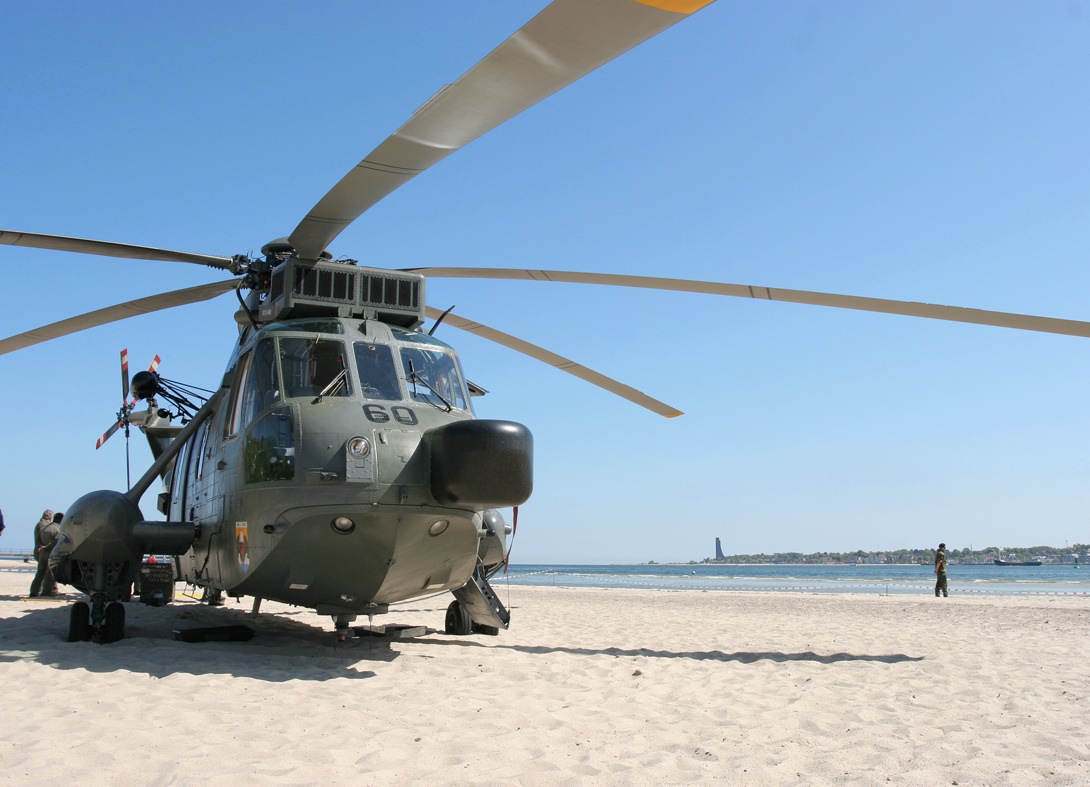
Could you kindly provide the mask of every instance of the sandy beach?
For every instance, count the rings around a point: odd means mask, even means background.
[[[67,602],[23,599],[32,575],[0,571],[0,681],[5,705],[0,728],[0,782],[14,784],[329,784],[774,784],[1018,785],[1090,784],[1090,598],[956,597],[621,590],[497,586],[513,613],[512,629],[497,636],[450,637],[440,632],[449,595],[407,605],[375,623],[429,626],[424,637],[386,644],[359,639],[336,643],[327,617],[266,601],[257,617],[250,615],[251,598],[215,610],[183,597],[167,608],[128,604],[128,638],[115,644],[67,643]],[[173,638],[175,628],[243,623],[257,632],[249,642],[184,643]]]

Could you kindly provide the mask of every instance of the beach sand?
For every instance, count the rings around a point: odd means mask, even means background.
[[[22,599],[32,575],[0,571],[0,679],[4,707],[0,729],[0,782],[15,784],[405,784],[791,784],[973,785],[1090,784],[1090,597],[955,597],[584,589],[495,585],[513,614],[511,631],[458,638],[439,633],[450,594],[408,605],[375,622],[432,627],[422,638],[388,644],[356,639],[336,644],[328,617],[267,601],[255,619],[248,599],[214,610],[185,598],[166,608],[127,604],[128,638],[115,644],[66,643],[67,603]],[[243,623],[257,631],[249,642],[182,643],[171,636],[174,628]]]

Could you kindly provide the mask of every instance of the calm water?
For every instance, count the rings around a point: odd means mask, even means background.
[[[861,593],[933,593],[934,577],[931,566],[895,565],[591,565],[512,564],[506,577],[501,573],[492,578],[491,583],[499,588],[505,584],[580,587],[615,587],[747,591],[783,591]],[[1023,595],[1078,595],[1090,598],[1090,566],[1048,565],[1037,567],[1005,567],[990,565],[951,565],[948,574],[950,595],[969,594]],[[0,569],[7,571],[32,571],[33,566],[9,559],[0,559]]]
[[[548,585],[578,587],[619,587],[748,591],[789,591],[855,593],[932,593],[935,579],[931,566],[893,565],[549,565],[512,564],[505,580],[502,572],[492,579],[492,585]],[[950,565],[948,572],[950,594],[1041,595],[1077,595],[1090,597],[1090,566],[1048,565],[1037,567],[1004,567],[992,565]]]

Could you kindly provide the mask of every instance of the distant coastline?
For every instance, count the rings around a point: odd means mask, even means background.
[[[795,552],[720,555],[692,561],[680,565],[822,565],[912,565],[933,563],[936,549],[932,547],[873,551],[799,553]],[[997,559],[1013,562],[1039,561],[1044,565],[1070,565],[1090,563],[1090,544],[1077,544],[1061,547],[1041,546],[1019,547],[951,548],[947,550],[947,561],[952,564],[975,565],[991,565]],[[650,561],[644,565],[654,565],[656,561]],[[715,540],[718,554],[719,539]]]

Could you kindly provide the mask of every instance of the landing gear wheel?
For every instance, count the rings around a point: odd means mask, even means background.
[[[447,609],[445,619],[445,634],[461,636],[471,634],[473,625],[471,617],[466,609],[459,601],[456,600],[451,602]]]
[[[106,644],[118,641],[124,638],[125,614],[125,609],[122,603],[115,602],[110,604],[106,607],[104,624],[102,635],[102,642]]]
[[[92,632],[90,622],[90,607],[86,602],[78,601],[73,604],[70,609],[70,616],[68,638],[68,642],[87,641],[91,640]]]

